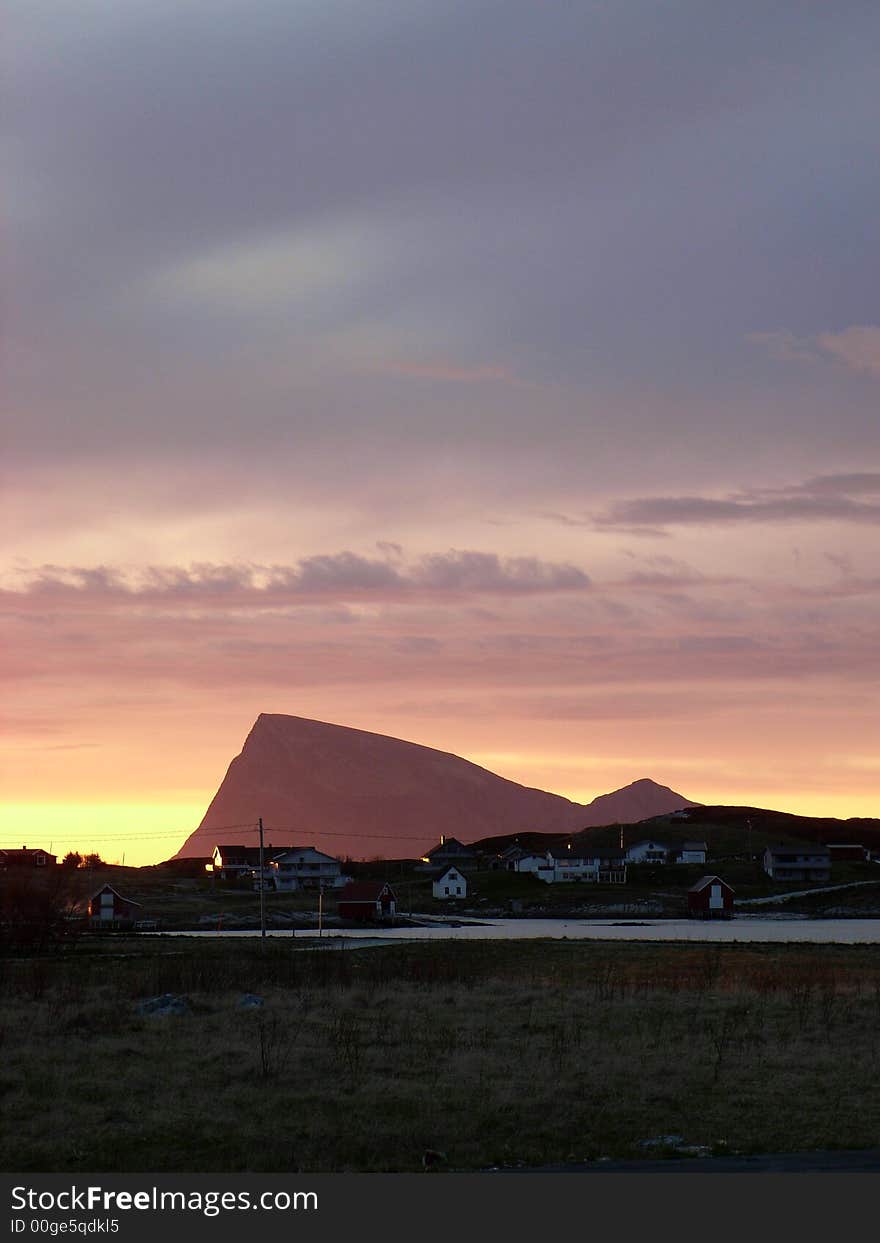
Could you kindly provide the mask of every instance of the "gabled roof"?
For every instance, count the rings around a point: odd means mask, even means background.
[[[336,857],[319,850],[313,845],[299,846],[287,848],[282,848],[280,852],[275,848],[272,849],[272,861],[275,862],[283,861],[293,856],[310,852],[332,862],[338,863],[340,861]]]
[[[701,878],[691,886],[689,888],[688,892],[699,892],[715,882],[720,884],[731,892],[735,892],[732,886],[716,875],[706,875]]]
[[[806,855],[830,858],[830,852],[826,846],[815,846],[808,843],[793,845],[780,845],[767,847],[766,851],[771,857],[779,855]]]
[[[338,901],[351,901],[376,902],[383,893],[387,889],[395,901],[396,895],[388,882],[376,881],[363,881],[359,882],[350,882],[338,891]]]
[[[241,860],[248,866],[259,866],[260,854],[260,846],[236,844],[216,844],[212,854],[219,851],[221,859],[225,862],[232,859]],[[280,854],[303,848],[285,844],[277,845],[270,843],[264,843],[263,853],[264,863]]]
[[[606,848],[580,846],[569,849],[564,847],[550,848],[546,853],[557,862],[563,862],[567,860],[580,860],[623,861],[626,856],[626,851],[615,848]]]
[[[439,883],[452,872],[460,876],[465,880],[467,879],[462,871],[452,862],[433,878],[433,884]]]
[[[438,854],[459,854],[465,856],[473,856],[475,853],[472,849],[464,845],[454,837],[446,837],[444,841],[440,842],[425,853],[428,857]]]
[[[41,848],[28,848],[24,846],[21,848],[4,848],[0,849],[0,858],[3,858],[14,861],[24,861],[37,855],[41,855],[53,859],[57,857],[55,854]]]
[[[119,900],[127,905],[134,906],[142,906],[143,904],[125,896],[108,883],[101,886],[88,896],[87,901],[91,902],[100,895],[108,891],[114,894]]]
[[[681,844],[679,848],[680,851],[692,851],[697,850],[708,851],[708,843],[704,841],[689,841]]]

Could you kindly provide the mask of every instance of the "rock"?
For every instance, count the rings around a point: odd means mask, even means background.
[[[677,1149],[685,1143],[684,1137],[677,1135],[662,1135],[651,1139],[647,1139],[639,1142],[639,1147],[644,1149],[661,1148],[666,1148]]]
[[[164,1016],[169,1015],[183,1015],[191,1012],[191,1004],[188,998],[184,996],[168,993],[159,996],[147,999],[139,1003],[137,1007],[137,1013],[144,1015]]]

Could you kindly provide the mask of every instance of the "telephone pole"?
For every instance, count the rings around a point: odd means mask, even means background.
[[[261,939],[265,939],[266,935],[265,901],[264,884],[264,852],[263,821],[261,816],[259,819],[259,884],[260,906],[260,917]]]

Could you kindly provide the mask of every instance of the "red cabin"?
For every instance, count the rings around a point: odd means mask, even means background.
[[[707,875],[698,880],[687,892],[689,917],[708,919],[717,918],[733,918],[733,909],[734,889],[717,875]]]
[[[105,884],[88,898],[86,910],[90,926],[103,929],[111,929],[130,928],[141,919],[141,904],[131,899],[125,898],[109,884]]]
[[[396,913],[397,899],[390,885],[380,881],[364,881],[362,882],[350,882],[339,891],[338,906],[338,913],[341,918],[352,919],[365,922],[389,919]]]

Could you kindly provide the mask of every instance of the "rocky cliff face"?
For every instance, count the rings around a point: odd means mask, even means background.
[[[356,858],[420,856],[444,834],[466,843],[503,833],[522,831],[573,832],[590,825],[635,820],[692,805],[687,799],[646,779],[583,806],[551,793],[518,785],[455,755],[386,736],[292,716],[261,714],[226,774],[199,827],[183,845],[177,857],[208,855],[216,843],[258,840],[241,828],[263,818],[266,842],[313,844],[331,854]]]

